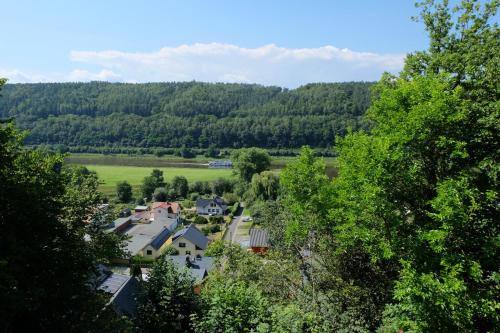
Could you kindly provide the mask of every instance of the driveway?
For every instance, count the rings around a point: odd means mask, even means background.
[[[237,227],[242,217],[243,207],[240,207],[233,218],[230,225],[229,224],[228,229],[225,234],[224,239],[225,241],[234,242],[234,241],[236,234]]]

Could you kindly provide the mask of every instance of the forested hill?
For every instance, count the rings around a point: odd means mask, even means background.
[[[363,127],[362,117],[370,103],[370,83],[360,82],[320,84],[311,84],[291,90],[281,88],[247,84],[214,84],[197,82],[130,84],[98,82],[85,83],[8,84],[4,87],[0,101],[0,118],[14,117],[19,128],[31,130],[26,144],[63,144],[69,146],[172,147],[206,147],[210,145],[232,148],[252,146],[274,148],[294,148],[306,144],[316,147],[327,147],[333,145],[336,135],[343,135],[348,127],[355,129]]]

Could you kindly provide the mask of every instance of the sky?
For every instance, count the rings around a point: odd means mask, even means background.
[[[0,0],[1,43],[0,52],[0,77],[7,77],[10,82],[32,82],[99,81],[128,82],[189,81],[258,83],[292,88],[312,82],[377,81],[384,71],[396,73],[402,69],[404,58],[407,53],[426,48],[427,38],[422,24],[410,19],[418,13],[412,0],[305,0],[301,1],[259,0],[198,0],[160,1],[152,0],[48,1]]]

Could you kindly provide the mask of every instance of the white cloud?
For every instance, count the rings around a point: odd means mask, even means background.
[[[0,70],[0,76],[9,77],[11,82],[93,81],[91,80],[132,82],[173,81],[243,82],[294,87],[312,82],[323,82],[373,80],[378,80],[383,71],[396,72],[402,70],[405,54],[380,54],[368,52],[359,52],[348,49],[342,49],[329,45],[316,48],[285,48],[271,44],[253,48],[246,48],[231,44],[215,43],[196,43],[191,45],[182,45],[175,47],[165,47],[157,51],[149,52],[124,52],[115,50],[101,51],[70,51],[70,61],[81,63],[81,67],[89,66],[94,72],[84,69],[75,69],[67,74],[55,73],[44,75],[27,73],[16,70]]]
[[[118,81],[122,81],[122,77],[110,70],[104,69],[97,73],[93,73],[86,70],[76,69],[70,72],[65,81],[74,81],[78,82],[87,81],[110,81],[114,82]]]
[[[230,44],[214,43],[203,44],[197,43],[190,45],[183,45],[176,47],[165,47],[155,52],[123,52],[114,50],[102,51],[72,51],[69,56],[72,61],[95,65],[115,71],[124,78],[140,82],[155,81],[180,81],[193,80],[213,82],[217,81],[230,82],[251,82],[292,87],[311,82],[321,82],[363,80],[377,80],[384,71],[398,71],[402,69],[405,54],[379,54],[367,52],[358,52],[347,49],[340,49],[329,45],[316,48],[285,48],[270,44],[255,48],[245,48]]]
[[[48,78],[41,74],[35,73],[29,73],[15,69],[4,69],[0,68],[0,78],[7,78],[9,83],[15,83],[19,82],[28,83],[46,82],[50,81]]]

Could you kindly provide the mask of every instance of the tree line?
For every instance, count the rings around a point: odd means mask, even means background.
[[[370,83],[360,82],[309,84],[293,90],[249,84],[233,84],[188,82],[132,84],[98,82],[85,83],[62,83],[8,84],[4,87],[0,101],[0,118],[15,118],[18,128],[30,130],[25,143],[32,145],[46,144],[53,145],[63,145],[87,152],[96,147],[132,147],[207,148],[211,145],[220,148],[262,147],[273,148],[298,148],[306,144],[315,147],[329,147],[333,145],[336,137],[345,135],[347,128],[360,129],[369,126],[363,120],[363,116],[370,103]]]

